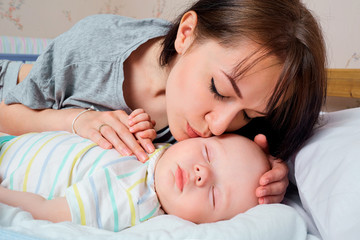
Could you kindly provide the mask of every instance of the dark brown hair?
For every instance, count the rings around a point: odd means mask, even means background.
[[[239,77],[261,60],[269,56],[275,56],[284,64],[274,92],[267,106],[268,115],[264,119],[253,121],[252,125],[256,131],[252,133],[251,137],[260,131],[266,134],[271,148],[271,153],[276,156],[285,159],[299,149],[312,132],[326,95],[325,46],[321,30],[316,20],[309,10],[298,0],[200,0],[183,13],[192,10],[196,12],[198,19],[196,31],[196,41],[209,38],[214,39],[224,46],[229,47],[234,46],[243,39],[250,39],[258,43],[263,47],[256,52],[261,53],[261,57],[251,61],[246,61],[252,57],[248,55],[245,60],[238,63],[236,74]],[[174,22],[163,42],[163,50],[160,57],[160,62],[163,66],[169,63],[176,54],[174,44],[182,13]],[[250,127],[246,126],[238,132],[244,134],[244,129]]]

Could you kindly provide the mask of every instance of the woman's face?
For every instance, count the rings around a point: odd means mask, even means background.
[[[169,74],[166,90],[166,99],[169,127],[174,137],[179,141],[194,137],[208,137],[212,135],[220,135],[225,132],[239,129],[248,123],[252,118],[264,116],[268,101],[273,92],[281,71],[282,66],[275,57],[269,57],[262,60],[249,70],[239,79],[233,79],[232,75],[237,63],[249,56],[255,51],[258,45],[250,41],[244,41],[236,48],[226,48],[220,45],[214,40],[208,40],[200,44],[196,44],[189,48],[191,44],[186,40],[193,41],[190,37],[182,42],[175,44],[178,54],[174,61],[173,66]],[[250,60],[255,59],[260,56],[256,54]],[[183,42],[183,48],[180,47]]]

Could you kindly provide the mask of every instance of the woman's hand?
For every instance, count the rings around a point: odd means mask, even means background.
[[[76,129],[77,134],[93,141],[103,148],[108,149],[114,147],[120,154],[127,156],[133,154],[141,161],[144,162],[149,158],[145,152],[144,149],[149,153],[153,152],[155,149],[151,141],[156,138],[156,132],[154,129],[155,122],[151,120],[150,116],[142,109],[138,109],[129,115],[124,111],[120,110],[103,112],[99,111],[89,111],[84,113],[78,118],[74,124],[74,129]]]
[[[261,177],[259,182],[260,186],[256,190],[256,195],[259,199],[259,204],[280,203],[283,199],[286,192],[287,187],[289,183],[288,176],[288,168],[285,162],[272,156],[269,154],[268,145],[266,138],[263,134],[258,134],[254,139],[255,143],[257,143],[264,151],[268,155],[268,159],[270,163],[271,170],[267,172]]]

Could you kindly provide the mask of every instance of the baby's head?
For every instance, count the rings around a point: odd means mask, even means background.
[[[244,137],[233,134],[225,134],[225,135],[208,138],[194,138],[185,140],[177,143],[168,149],[158,161],[155,171],[155,188],[163,209],[166,213],[171,214],[196,223],[203,223],[212,222],[229,219],[240,213],[244,212],[258,204],[258,200],[254,193],[259,184],[259,179],[264,173],[270,169],[269,163],[265,154],[254,142]]]

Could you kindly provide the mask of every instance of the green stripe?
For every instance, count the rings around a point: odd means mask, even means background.
[[[74,143],[67,152],[63,159],[55,177],[52,188],[48,197],[48,200],[52,199],[54,194],[55,188],[57,184],[59,176],[65,165],[71,153],[75,148],[78,143]]]
[[[27,150],[23,156],[20,162],[15,170],[11,173],[10,178],[10,185],[9,189],[13,190],[14,186],[13,188],[13,178],[14,174],[19,167],[20,167],[24,160],[27,155],[34,146],[40,141],[44,138],[50,135],[51,134],[47,134],[43,136],[34,142]]]
[[[105,170],[104,168],[105,172],[110,197],[113,211],[114,217],[114,232],[118,232],[119,231],[118,226],[119,228],[118,212],[115,200],[115,198],[113,190],[111,183],[110,174],[109,176],[109,171],[106,167]]]
[[[117,176],[117,179],[120,179],[130,176],[143,169],[144,168],[139,167],[137,168],[135,168],[137,169],[131,172],[125,173]],[[144,165],[148,165],[149,163],[149,161],[148,161],[143,164]]]
[[[99,163],[101,159],[107,151],[108,150],[103,150],[103,151],[96,159],[93,164],[91,168],[91,170],[90,170],[88,175],[90,176],[92,174],[96,167]]]
[[[153,210],[148,214],[147,215],[140,219],[140,223],[141,222],[145,221],[152,217],[154,213],[155,213],[159,206],[159,201],[154,209],[153,207]]]

